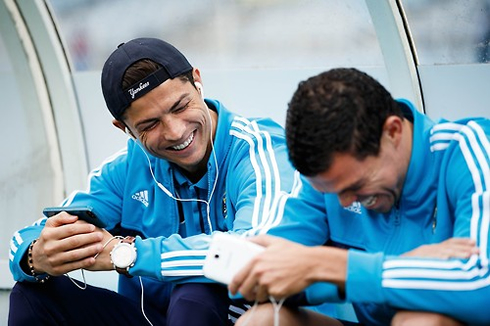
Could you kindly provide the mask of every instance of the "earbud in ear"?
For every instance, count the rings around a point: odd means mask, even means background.
[[[202,98],[204,98],[203,87],[203,86],[200,82],[196,82],[194,83],[196,87],[196,88],[199,92]]]

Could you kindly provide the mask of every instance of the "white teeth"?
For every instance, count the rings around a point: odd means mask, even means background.
[[[191,133],[190,137],[183,143],[179,145],[172,146],[171,148],[177,150],[182,150],[184,149],[192,142],[194,135],[195,134]]]
[[[377,196],[373,195],[371,196],[370,196],[359,202],[365,207],[369,207],[375,204],[377,200]]]

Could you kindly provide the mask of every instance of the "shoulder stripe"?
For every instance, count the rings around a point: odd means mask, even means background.
[[[280,224],[282,220],[284,213],[284,208],[286,204],[288,199],[292,197],[296,197],[302,185],[300,176],[299,172],[295,169],[294,176],[294,180],[293,187],[290,193],[282,192],[276,197],[277,205],[277,209],[270,214],[272,214],[267,221],[268,223],[264,224],[260,229],[259,227],[256,233],[263,234],[267,233],[270,229]]]
[[[294,176],[294,181],[292,189],[290,193],[287,193],[283,191],[278,195],[277,195],[275,200],[277,204],[276,209],[271,212],[271,216],[268,217],[265,223],[244,233],[243,236],[250,236],[267,233],[270,229],[276,226],[281,223],[284,213],[284,208],[289,198],[297,196],[302,186],[302,184],[299,172],[295,169]]]
[[[480,249],[480,258],[483,266],[488,266],[488,237],[490,217],[490,209],[488,201],[480,201],[480,199],[488,198],[488,192],[490,188],[490,169],[488,163],[488,159],[490,151],[490,146],[488,146],[488,139],[483,140],[485,137],[478,139],[482,133],[474,132],[482,128],[475,123],[471,123],[460,130],[466,136],[459,139],[460,147],[471,174],[475,188],[475,192],[472,198],[472,208],[473,214],[471,218],[471,238],[475,239]]]
[[[431,133],[444,132],[459,131],[463,125],[453,122],[443,122],[445,123],[440,123],[433,126],[431,132]]]
[[[249,153],[250,161],[256,176],[256,195],[252,218],[252,227],[255,228],[265,222],[264,217],[268,217],[271,211],[274,207],[275,196],[280,192],[281,186],[281,182],[274,150],[269,132],[261,129],[255,121],[252,122],[242,117],[235,117],[231,127],[230,134],[245,141],[249,144]]]
[[[470,174],[475,190],[471,198],[470,237],[476,240],[480,253],[471,257],[467,261],[453,260],[417,259],[396,259],[384,261],[382,283],[384,287],[457,291],[476,289],[490,285],[489,253],[488,242],[490,218],[490,142],[482,127],[474,121],[470,121],[466,126],[453,123],[446,123],[434,126],[430,140],[432,151],[445,150],[453,141],[458,145]]]
[[[456,140],[459,136],[459,132],[464,125],[451,122],[446,122],[448,123],[443,123],[437,124],[433,126],[430,132],[431,135],[429,139],[431,145],[430,148],[431,151],[435,151],[442,150],[446,149],[451,141]]]

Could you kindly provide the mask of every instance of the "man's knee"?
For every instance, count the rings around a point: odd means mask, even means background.
[[[9,312],[8,321],[9,325],[29,325],[40,324],[40,322],[46,322],[43,324],[48,324],[53,320],[45,320],[46,317],[41,317],[40,314],[43,314],[47,310],[42,306],[43,302],[39,299],[41,298],[42,289],[38,283],[18,282],[14,286],[10,294],[9,301]]]
[[[17,282],[14,286],[11,291],[9,300],[10,302],[10,308],[25,307],[32,305],[31,301],[36,300],[39,298],[42,290],[39,285],[40,284],[35,283],[25,282]]]
[[[27,300],[21,293],[17,292],[11,292],[9,300],[9,304],[8,323],[10,325],[27,325],[32,321],[32,310],[29,305]]]
[[[435,313],[427,312],[405,311],[401,311],[396,313],[391,323],[392,326],[417,326],[421,325],[434,326],[462,326],[463,324],[451,318],[444,315]]]
[[[240,317],[235,324],[235,326],[248,325],[273,325],[274,319],[273,306],[269,303],[264,303],[266,304],[261,304],[251,308]]]
[[[226,287],[218,284],[194,283],[177,285],[172,293],[167,314],[167,321],[169,325],[188,325],[192,324],[207,325],[228,325],[228,311],[230,303]]]
[[[235,326],[248,325],[275,325],[275,319],[278,319],[280,326],[342,326],[342,323],[337,320],[310,310],[302,308],[293,308],[282,306],[276,314],[276,311],[271,303],[265,303],[250,309],[239,318]]]

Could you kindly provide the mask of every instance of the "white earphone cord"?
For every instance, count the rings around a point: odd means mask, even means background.
[[[207,221],[209,228],[210,233],[212,233],[213,229],[210,218],[210,203],[214,194],[219,176],[219,170],[216,153],[215,151],[213,137],[213,122],[206,104],[206,110],[210,123],[210,139],[213,157],[216,168],[216,176],[209,197],[207,201],[202,199],[185,199],[179,198],[175,196],[157,180],[154,174],[150,159],[148,155],[144,149],[135,139],[131,137],[142,151],[145,155],[148,162],[150,172],[153,179],[159,188],[167,195],[171,198],[177,201],[184,202],[200,202],[205,204],[206,206]],[[154,326],[150,321],[146,315],[144,311],[144,292],[143,285],[141,277],[139,277],[141,288],[141,309],[143,314],[145,318],[151,326]],[[202,95],[202,86],[201,88],[201,97]]]
[[[147,321],[151,326],[153,326],[153,325],[147,316],[144,310],[144,288],[141,276],[139,276],[139,280],[141,288],[141,310],[143,315]]]
[[[68,273],[64,274],[64,275],[68,277],[72,283],[78,287],[79,289],[84,290],[87,288],[87,285],[84,270],[82,269],[80,269],[83,281],[83,286],[81,286],[77,283],[75,281]],[[117,239],[123,239],[123,237],[121,236],[113,236],[113,237],[106,241],[106,242],[103,246],[102,250],[96,254],[93,258],[96,259],[100,254],[107,246],[112,240]]]
[[[206,206],[207,221],[209,228],[210,233],[212,233],[213,229],[210,218],[210,203],[214,194],[219,176],[219,169],[214,145],[213,134],[213,122],[209,110],[206,105],[206,110],[211,127],[210,130],[210,139],[213,157],[216,168],[216,176],[214,180],[213,185],[208,200],[200,199],[193,199],[179,198],[175,196],[157,180],[154,174],[150,159],[148,155],[144,149],[137,141],[132,138],[145,155],[148,162],[150,172],[153,179],[159,188],[167,195],[171,198],[177,201],[184,202],[200,202],[205,204]],[[202,87],[201,90],[202,93]]]
[[[271,302],[274,314],[274,326],[280,326],[280,318],[279,313],[285,300],[285,298],[283,298],[278,301],[273,297],[269,295],[269,299]],[[252,316],[255,311],[255,310],[258,305],[258,301],[255,301],[253,306],[249,309],[249,314],[245,320],[242,324],[242,326],[247,326],[250,321]]]

